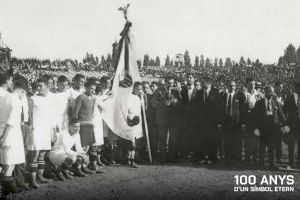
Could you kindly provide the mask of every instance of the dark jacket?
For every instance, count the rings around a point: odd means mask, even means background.
[[[294,96],[295,95],[290,95],[285,101],[283,108],[284,112],[287,117],[288,124],[290,125],[292,129],[295,127],[299,127],[300,123],[300,121],[298,117],[298,111]],[[300,95],[297,97],[300,98]]]
[[[171,90],[171,95],[169,95],[167,90],[165,90],[167,89],[163,87],[158,89],[154,92],[151,102],[151,103],[154,109],[154,123],[158,125],[174,124],[178,124],[180,113],[179,114],[180,109],[180,105],[179,103],[180,99],[180,95],[178,91],[176,90]],[[172,103],[168,106],[166,102],[169,98],[173,98],[177,99],[177,103]]]
[[[254,109],[254,123],[255,129],[259,129],[262,137],[266,137],[276,134],[273,132],[269,132],[271,131],[266,132],[265,130],[271,128],[267,126],[278,126],[279,124],[279,116],[281,115],[282,118],[285,119],[284,121],[286,121],[286,118],[284,114],[283,110],[281,106],[278,102],[278,101],[272,98],[271,101],[273,113],[272,119],[271,122],[268,118],[267,112],[267,108],[268,100],[265,98],[263,98],[256,102]]]
[[[240,124],[242,119],[241,117],[244,111],[244,107],[245,101],[246,99],[244,94],[240,91],[236,91],[232,98],[232,123],[236,124]],[[227,103],[227,99],[228,93],[224,92],[221,93],[222,109],[222,120],[224,124],[226,119]]]
[[[212,125],[214,126],[218,124],[221,124],[222,120],[222,104],[221,97],[217,89],[213,88],[211,88],[211,89],[208,96],[204,102],[204,94],[205,90],[203,89],[198,92],[196,96],[197,118],[198,116],[199,123],[203,126],[207,126]]]
[[[186,87],[184,87],[181,92],[181,96],[182,98],[180,102],[181,104],[181,118],[182,122],[184,125],[191,124],[197,124],[198,122],[196,115],[197,115],[197,111],[196,106],[197,106],[196,101],[196,96],[198,92],[198,91],[194,86],[192,93],[191,98],[189,101],[188,92],[188,88]]]

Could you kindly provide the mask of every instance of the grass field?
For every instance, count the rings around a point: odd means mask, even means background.
[[[181,164],[176,166],[166,165],[144,165],[137,169],[130,168],[125,166],[105,167],[106,173],[102,174],[91,175],[85,178],[80,178],[76,177],[72,180],[61,182],[54,182],[50,184],[44,185],[39,189],[28,191],[15,195],[14,198],[18,200],[25,199],[41,200],[42,199],[61,199],[72,200],[99,199],[120,200],[147,199],[151,200],[158,199],[185,199],[187,200],[198,199],[261,199],[265,200],[270,199],[300,199],[300,173],[287,173],[294,176],[295,183],[294,186],[294,192],[234,192],[233,189],[235,185],[234,175],[255,175],[259,179],[264,175],[283,175],[287,172],[252,170],[241,170],[234,167],[228,168],[220,167],[209,168],[192,164]]]

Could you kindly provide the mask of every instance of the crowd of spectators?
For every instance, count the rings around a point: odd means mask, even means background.
[[[143,81],[156,81],[168,77],[173,77],[178,81],[183,81],[188,73],[193,74],[196,78],[200,80],[204,78],[209,77],[213,80],[213,84],[217,87],[221,86],[231,80],[236,80],[239,85],[243,84],[243,81],[248,77],[252,77],[253,79],[258,81],[258,84],[265,85],[277,81],[284,82],[287,88],[291,88],[294,82],[300,78],[300,67],[297,65],[261,65],[257,66],[248,65],[240,66],[238,64],[232,67],[221,66],[202,67],[196,68],[192,67],[160,66],[144,66],[140,67],[140,73]],[[30,82],[34,82],[36,78],[42,76],[40,75],[48,74],[54,77],[57,77],[61,75],[65,75],[70,78],[74,76],[77,72],[89,77],[95,76],[100,77],[104,75],[112,77],[113,75],[113,67],[102,66],[91,63],[78,62],[77,60],[67,59],[50,61],[49,59],[43,60],[34,58],[26,59],[21,59],[13,58],[12,61],[14,72],[27,77]]]

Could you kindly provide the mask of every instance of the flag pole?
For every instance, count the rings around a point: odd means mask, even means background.
[[[144,124],[146,137],[147,142],[147,146],[149,158],[150,164],[152,164],[152,159],[150,143],[148,130],[148,126],[146,118],[145,106],[143,102],[142,104],[142,120]],[[119,8],[118,10],[123,12],[126,23],[124,28],[120,34],[124,39],[126,34],[128,34],[128,31],[132,24],[131,23],[128,19],[127,13],[128,15],[128,9],[130,6],[130,4],[126,4],[128,5]],[[126,65],[125,64],[125,71],[129,71],[126,68],[127,65],[127,68],[129,64],[128,64]],[[127,40],[125,39],[125,45]],[[125,57],[126,59],[126,56]]]
[[[142,105],[142,112],[143,120],[142,120],[144,123],[146,138],[147,142],[147,146],[149,158],[150,164],[152,164],[152,159],[151,150],[149,137],[148,130],[148,126],[146,118],[145,106],[143,102]]]

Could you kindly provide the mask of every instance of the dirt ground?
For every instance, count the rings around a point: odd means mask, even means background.
[[[127,200],[141,199],[152,200],[159,199],[163,200],[172,199],[174,200],[181,199],[191,200],[196,199],[253,199],[279,199],[300,199],[300,173],[287,173],[295,176],[295,192],[289,192],[233,192],[233,188],[235,184],[233,176],[243,174],[248,175],[255,174],[259,179],[262,175],[277,174],[286,174],[285,172],[253,170],[225,169],[221,167],[207,168],[208,167],[189,164],[175,166],[167,165],[144,165],[137,169],[134,169],[124,166],[105,167],[106,173],[102,174],[91,175],[85,178],[76,177],[72,180],[61,182],[54,182],[50,184],[44,185],[39,189],[23,192],[14,196],[14,199],[21,200],[31,199],[36,200],[48,199],[81,200],[105,199],[112,200]]]

